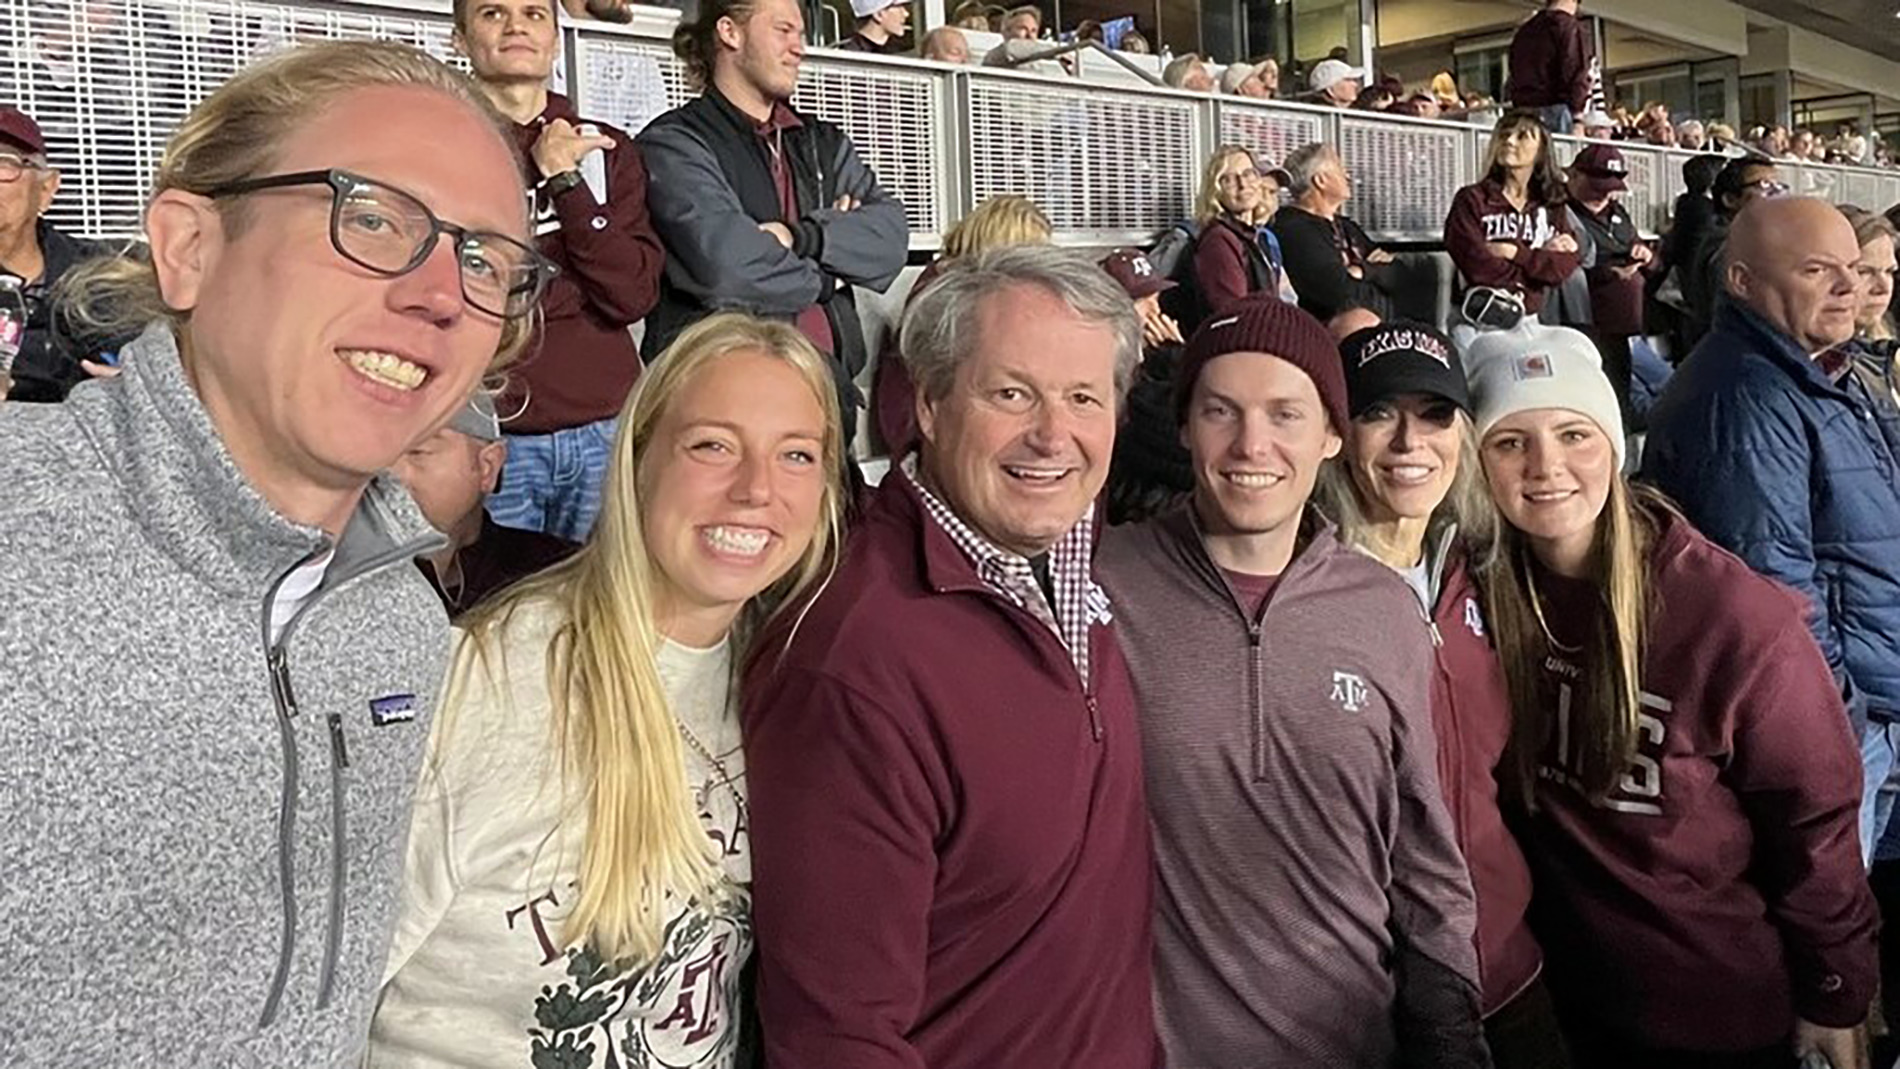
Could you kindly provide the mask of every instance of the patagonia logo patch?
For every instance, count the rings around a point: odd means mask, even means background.
[[[417,702],[414,694],[394,694],[370,700],[369,705],[372,724],[379,727],[408,722],[415,719],[417,708]]]

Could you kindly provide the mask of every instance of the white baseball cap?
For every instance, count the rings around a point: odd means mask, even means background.
[[[1309,88],[1318,91],[1329,90],[1342,81],[1353,80],[1364,81],[1364,72],[1336,59],[1328,59],[1317,64],[1309,74]]]
[[[890,7],[897,6],[908,6],[911,0],[851,0],[851,7],[854,14],[857,18],[865,18],[876,14]]]

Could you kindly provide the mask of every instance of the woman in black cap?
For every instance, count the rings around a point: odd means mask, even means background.
[[[1341,538],[1396,570],[1413,590],[1432,631],[1435,659],[1431,702],[1440,782],[1478,901],[1476,942],[1486,1037],[1497,1069],[1568,1066],[1569,1060],[1554,1011],[1540,978],[1543,956],[1526,920],[1531,890],[1530,868],[1502,817],[1496,773],[1511,735],[1511,713],[1505,679],[1480,608],[1483,603],[1468,567],[1466,547],[1488,545],[1496,520],[1482,480],[1463,367],[1451,339],[1423,324],[1395,321],[1355,332],[1342,343],[1350,422],[1343,449],[1322,471],[1319,483],[1320,506],[1337,523]]]

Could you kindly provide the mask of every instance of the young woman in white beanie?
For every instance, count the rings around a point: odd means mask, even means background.
[[[1546,975],[1580,1067],[1626,1069],[1786,1069],[1813,1051],[1838,1069],[1868,1065],[1861,1028],[1876,975],[1875,915],[1858,852],[1859,761],[1837,690],[1794,596],[1703,538],[1659,496],[1623,480],[1624,434],[1614,393],[1587,338],[1573,330],[1527,325],[1477,337],[1466,354],[1482,467],[1502,521],[1497,543],[1480,578],[1516,721],[1504,768],[1507,786],[1529,810],[1521,836],[1535,875],[1534,926],[1546,953]]]

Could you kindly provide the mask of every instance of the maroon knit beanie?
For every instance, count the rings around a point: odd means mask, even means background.
[[[1185,424],[1189,402],[1202,368],[1213,358],[1236,352],[1262,353],[1283,359],[1304,371],[1313,381],[1336,434],[1343,435],[1349,426],[1348,398],[1340,352],[1325,325],[1298,307],[1266,294],[1245,298],[1228,315],[1213,317],[1202,324],[1189,340],[1175,376],[1175,409],[1178,424]]]

